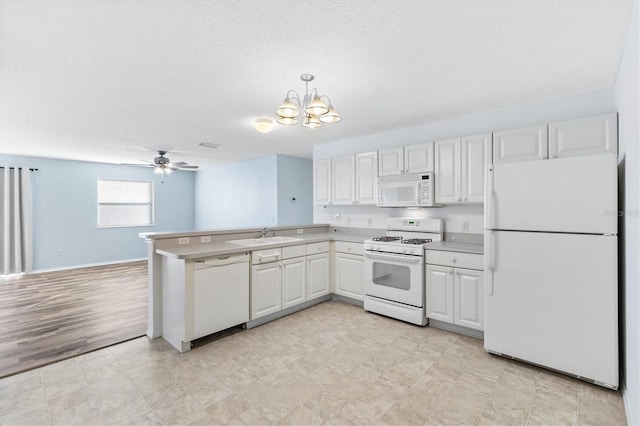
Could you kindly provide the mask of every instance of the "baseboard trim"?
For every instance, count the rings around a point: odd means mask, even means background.
[[[26,273],[27,274],[41,273],[62,271],[76,269],[92,267],[100,266],[104,266],[125,263],[130,263],[142,261],[146,261],[148,258],[143,256],[142,258],[118,260],[94,263],[78,265],[66,266],[55,268],[51,268],[34,270],[30,272]]]

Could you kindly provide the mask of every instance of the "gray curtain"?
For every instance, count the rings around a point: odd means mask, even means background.
[[[29,272],[33,269],[32,217],[31,170],[23,168],[14,168],[6,167],[0,169],[0,200],[2,204],[0,210],[0,230],[1,234],[0,255],[0,275],[4,275]]]

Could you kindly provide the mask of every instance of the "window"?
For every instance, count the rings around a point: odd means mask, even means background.
[[[148,226],[153,225],[153,204],[152,200],[153,188],[151,181],[133,181],[108,179],[98,178],[98,228],[119,227]]]

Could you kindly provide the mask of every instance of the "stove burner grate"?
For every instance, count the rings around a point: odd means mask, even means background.
[[[432,242],[432,239],[424,239],[418,238],[414,238],[412,239],[405,239],[400,242],[403,244],[408,244],[419,245],[428,243]]]
[[[385,236],[381,237],[376,237],[372,238],[372,241],[381,242],[390,242],[395,241],[402,240],[402,237],[398,236]]]

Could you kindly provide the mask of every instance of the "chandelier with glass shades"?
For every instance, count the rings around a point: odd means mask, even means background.
[[[299,77],[305,84],[305,93],[302,100],[296,90],[289,90],[284,101],[277,111],[278,118],[277,123],[284,125],[293,125],[298,123],[298,118],[301,111],[303,115],[301,120],[304,127],[313,128],[319,127],[324,123],[334,123],[340,121],[340,117],[333,107],[329,98],[324,95],[319,95],[315,87],[310,93],[308,87],[310,82],[314,80],[314,76],[310,74],[303,74]]]

